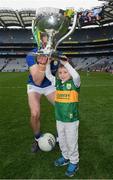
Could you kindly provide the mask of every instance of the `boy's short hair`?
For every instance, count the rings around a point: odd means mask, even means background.
[[[63,64],[59,63],[58,68],[59,70],[59,68],[63,68],[65,66]]]

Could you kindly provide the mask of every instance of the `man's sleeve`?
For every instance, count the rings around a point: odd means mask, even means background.
[[[28,67],[30,67],[35,64],[36,64],[35,56],[34,56],[29,53],[26,58],[26,60]],[[30,53],[34,52],[35,54],[36,50],[35,49]]]

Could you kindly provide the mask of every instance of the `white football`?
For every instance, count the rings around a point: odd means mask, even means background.
[[[53,135],[50,133],[46,133],[44,134],[39,138],[38,142],[39,148],[43,151],[47,151],[45,152],[50,151],[55,147],[56,141],[54,135]]]

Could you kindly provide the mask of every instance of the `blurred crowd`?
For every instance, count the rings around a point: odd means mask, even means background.
[[[96,22],[100,22],[99,21],[102,17],[102,13],[103,15],[102,10],[103,10],[102,7],[97,7],[99,8],[94,8],[90,10],[87,10],[79,12],[78,15],[79,24],[81,25],[86,24],[91,24]]]

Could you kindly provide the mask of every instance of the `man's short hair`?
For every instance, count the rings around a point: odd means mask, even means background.
[[[47,36],[47,33],[45,32],[41,32],[40,34],[41,38]]]

